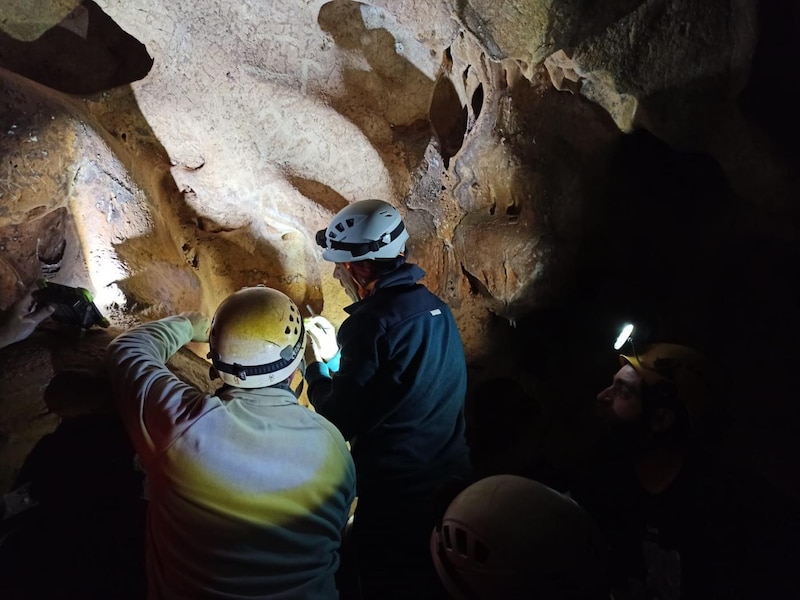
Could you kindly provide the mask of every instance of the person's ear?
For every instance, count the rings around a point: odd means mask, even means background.
[[[668,431],[675,426],[677,419],[675,411],[672,408],[663,407],[656,409],[656,410],[651,420],[651,430],[655,433],[660,433]]]

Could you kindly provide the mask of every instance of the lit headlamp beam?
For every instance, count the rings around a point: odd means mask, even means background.
[[[619,350],[630,338],[634,329],[633,325],[629,323],[624,326],[621,332],[617,338],[614,344],[614,349]]]

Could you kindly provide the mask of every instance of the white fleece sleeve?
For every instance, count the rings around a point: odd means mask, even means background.
[[[108,347],[107,355],[109,374],[115,402],[120,412],[124,425],[145,468],[172,444],[187,429],[208,411],[221,406],[221,401],[181,381],[165,365],[166,361],[185,344],[191,341],[193,332],[191,322],[183,316],[172,316],[136,327],[114,339]]]

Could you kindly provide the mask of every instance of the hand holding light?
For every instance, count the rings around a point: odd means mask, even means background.
[[[315,359],[321,362],[326,362],[332,359],[338,353],[339,349],[335,329],[332,323],[323,317],[319,316],[314,316],[304,320],[306,330],[310,339]]]

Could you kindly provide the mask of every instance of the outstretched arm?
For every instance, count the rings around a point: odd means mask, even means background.
[[[145,463],[164,450],[202,415],[219,405],[219,401],[213,401],[211,396],[179,380],[166,366],[166,361],[184,345],[191,341],[203,341],[207,340],[208,319],[199,313],[185,313],[138,326],[119,336],[109,344],[107,357],[114,398],[137,452]]]

